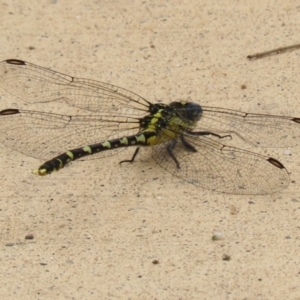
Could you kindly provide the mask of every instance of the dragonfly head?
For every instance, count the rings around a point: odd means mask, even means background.
[[[198,103],[192,102],[187,102],[181,101],[183,102],[172,102],[168,105],[180,113],[181,116],[185,118],[189,121],[195,122],[199,121],[202,115],[203,111],[201,107]]]

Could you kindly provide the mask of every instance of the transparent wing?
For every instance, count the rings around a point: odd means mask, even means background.
[[[70,149],[78,148],[88,144],[94,144],[109,139],[135,134],[139,129],[139,119],[149,113],[152,104],[136,94],[119,87],[97,81],[77,78],[53,71],[19,60],[7,60],[0,63],[0,87],[29,104],[53,102],[65,102],[71,106],[86,110],[90,114],[72,116],[26,110],[9,109],[0,111],[0,138],[2,143],[15,150],[34,157],[49,159]],[[197,149],[197,153],[186,150],[180,139],[173,151],[181,166],[179,170],[167,150],[168,143],[164,142],[154,147],[153,156],[158,164],[175,175],[196,185],[221,192],[236,194],[267,194],[279,191],[288,186],[289,182],[289,177],[283,165],[274,159],[236,148],[225,146],[204,136],[191,135],[184,133],[185,140]],[[300,119],[296,118],[243,113],[237,111],[220,108],[203,107],[203,114],[194,131],[207,131],[220,134],[235,134],[248,143],[266,147],[278,147],[295,145],[299,136],[299,129]],[[89,156],[93,158],[113,154],[121,148]]]
[[[170,142],[166,142],[158,145],[153,148],[153,158],[160,166],[174,175],[200,187],[224,193],[235,194],[268,194],[277,192],[287,187],[290,181],[288,173],[282,164],[278,161],[272,158],[264,156],[240,149],[223,145],[204,136],[190,136],[184,135],[185,140],[196,148],[197,152],[193,152],[188,150],[179,139],[173,151],[180,165],[180,169],[178,169],[173,159],[168,153],[167,148]]]
[[[3,144],[13,149],[30,156],[43,159],[47,159],[60,154],[67,150],[101,142],[105,140],[135,134],[139,129],[139,118],[144,116],[149,110],[150,103],[136,94],[116,86],[97,81],[73,77],[26,62],[18,60],[6,60],[0,63],[0,87],[9,93],[29,104],[53,102],[64,102],[71,106],[82,109],[95,114],[71,116],[19,109],[14,112],[6,110],[0,112],[0,139]],[[111,155],[123,150],[122,148],[97,154],[86,158],[87,159]]]
[[[59,101],[63,101],[72,106],[93,112],[97,112],[105,114],[130,114],[133,116],[139,116],[149,110],[150,103],[138,95],[125,89],[106,83],[98,81],[73,77],[57,72],[20,60],[11,59],[0,62],[0,87],[16,97],[30,104]]]
[[[228,109],[203,106],[203,115],[194,131],[208,131],[221,134],[224,133],[230,133],[235,134],[241,138],[246,142],[255,146],[266,147],[279,147],[294,146],[299,144],[300,132],[300,118],[287,117],[281,116],[246,113]]]
[[[114,116],[115,115],[107,116],[83,115],[71,116],[35,111],[12,109],[0,111],[0,141],[5,145],[17,151],[30,156],[42,159],[49,159],[71,149],[82,147],[86,145],[98,143],[108,139],[118,138],[123,136],[136,134],[139,129],[139,124],[137,118]],[[125,148],[120,148],[109,151],[102,152],[85,158],[88,159],[93,159],[114,154],[119,151],[121,151]]]

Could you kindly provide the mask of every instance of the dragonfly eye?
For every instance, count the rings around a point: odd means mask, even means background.
[[[201,107],[198,103],[190,102],[186,104],[184,108],[185,108],[187,118],[192,121],[199,121],[202,115],[203,111]]]
[[[199,121],[202,115],[203,111],[201,107],[198,103],[190,102],[172,102],[168,105],[180,113],[180,115],[187,119],[187,120],[195,122]]]
[[[194,121],[199,121],[201,119],[203,111],[201,106],[198,103],[192,102],[188,103],[187,102],[186,108],[188,115],[189,118]]]

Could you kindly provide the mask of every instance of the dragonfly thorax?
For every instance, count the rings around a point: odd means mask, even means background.
[[[174,114],[174,109],[169,106],[165,104],[159,104],[159,103],[151,106],[150,110],[150,114],[144,117],[139,120],[141,130],[147,129],[147,131],[156,131],[166,126],[170,119]]]

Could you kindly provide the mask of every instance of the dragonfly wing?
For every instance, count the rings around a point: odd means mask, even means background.
[[[102,142],[108,139],[120,138],[124,136],[135,134],[139,129],[139,124],[137,119],[123,116],[105,116],[85,115],[71,116],[27,110],[9,109],[0,111],[0,141],[5,145],[17,151],[33,157],[44,159],[49,159],[68,150]],[[100,153],[86,158],[97,158],[114,154],[122,149],[121,148]]]
[[[180,169],[178,169],[174,160],[169,154],[167,148],[170,143],[165,142],[154,147],[153,152],[153,158],[160,166],[174,175],[200,187],[224,193],[235,194],[250,194],[254,195],[259,194],[268,194],[277,192],[287,187],[290,181],[288,173],[282,164],[275,159],[233,147],[223,145],[204,136],[191,136],[187,134],[183,136],[186,142],[194,146],[197,151],[196,153],[186,148],[180,140],[178,142],[174,148],[173,152],[180,165]]]
[[[5,60],[0,63],[0,87],[9,93],[29,104],[62,101],[74,107],[93,112],[98,112],[110,114],[130,114],[134,116],[138,116],[142,115],[149,110],[150,103],[148,101],[136,94],[120,87],[94,80],[77,78],[54,71],[20,60]]]
[[[220,134],[224,134],[229,133],[237,135],[247,143],[255,146],[266,147],[284,147],[297,145],[299,143],[300,133],[300,118],[287,117],[281,116],[246,113],[238,111],[221,108],[207,107],[203,106],[203,115],[194,131],[208,131]]]

